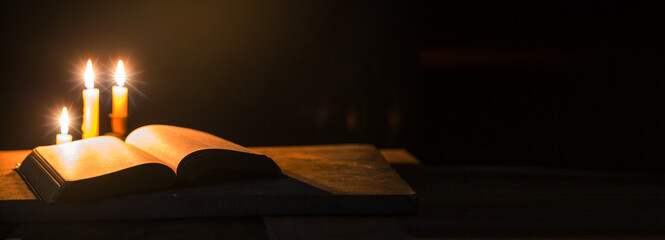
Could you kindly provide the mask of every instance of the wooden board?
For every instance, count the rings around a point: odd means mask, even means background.
[[[272,157],[289,178],[246,181],[188,188],[172,189],[72,204],[62,204],[46,205],[37,199],[14,170],[16,164],[22,161],[30,151],[0,151],[0,220],[5,221],[107,220],[112,219],[130,219],[253,215],[302,215],[325,214],[389,214],[414,212],[416,205],[416,194],[404,180],[400,178],[372,145],[326,145],[321,146],[265,147],[251,148]]]
[[[384,159],[391,164],[400,165],[417,165],[422,163],[419,160],[404,149],[380,149],[380,152]]]

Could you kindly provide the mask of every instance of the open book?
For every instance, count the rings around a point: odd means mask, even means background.
[[[117,138],[105,136],[86,139],[63,144],[37,147],[20,165],[17,170],[42,200],[47,203],[77,201],[141,191],[164,188],[175,185],[201,184],[253,177],[278,177],[283,176],[280,169],[274,161],[266,156],[210,134],[192,129],[163,125],[148,125],[131,132],[124,142]]]

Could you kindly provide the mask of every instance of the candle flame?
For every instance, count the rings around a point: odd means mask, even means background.
[[[63,108],[62,114],[60,120],[60,124],[61,134],[66,135],[64,134],[68,134],[69,124],[69,119],[68,114],[66,106],[65,108]]]
[[[120,59],[117,66],[117,70],[115,76],[116,81],[118,86],[123,87],[126,79],[125,71],[123,61],[121,60]]]
[[[94,89],[94,75],[93,71],[92,62],[91,60],[88,60],[84,76],[85,84],[85,85],[87,89]]]

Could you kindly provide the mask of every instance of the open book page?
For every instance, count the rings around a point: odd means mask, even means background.
[[[259,155],[261,154],[215,136],[211,134],[191,129],[165,125],[149,125],[134,130],[126,139],[126,143],[133,145],[160,159],[167,165],[177,172],[179,163],[188,155],[194,152],[207,149],[218,149],[229,150],[244,153]]]
[[[103,136],[51,146],[37,147],[36,152],[43,156],[48,162],[60,175],[66,181],[74,181],[96,177],[116,172],[140,165],[152,163],[164,164],[159,160],[152,156],[133,146],[126,144],[117,138]]]

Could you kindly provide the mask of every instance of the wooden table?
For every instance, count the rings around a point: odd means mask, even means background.
[[[403,149],[381,150],[384,156],[418,194],[418,209],[415,214],[401,215],[347,216],[268,216],[189,218],[154,220],[68,222],[0,223],[0,237],[37,238],[152,239],[175,238],[286,239],[430,239],[493,239],[497,237],[504,239],[662,239],[665,234],[665,183],[662,179],[637,176],[541,169],[482,167],[454,167],[422,165]]]
[[[387,214],[414,213],[417,205],[417,195],[382,156],[374,146],[363,144],[339,144],[334,145],[256,147],[251,149],[271,157],[285,176],[281,178],[251,178],[208,185],[177,187],[78,202],[45,204],[37,198],[15,170],[16,164],[22,161],[29,152],[23,151],[0,154],[0,185],[4,185],[0,192],[0,221],[24,222],[51,221],[130,220],[145,219],[264,215],[338,215]]]

